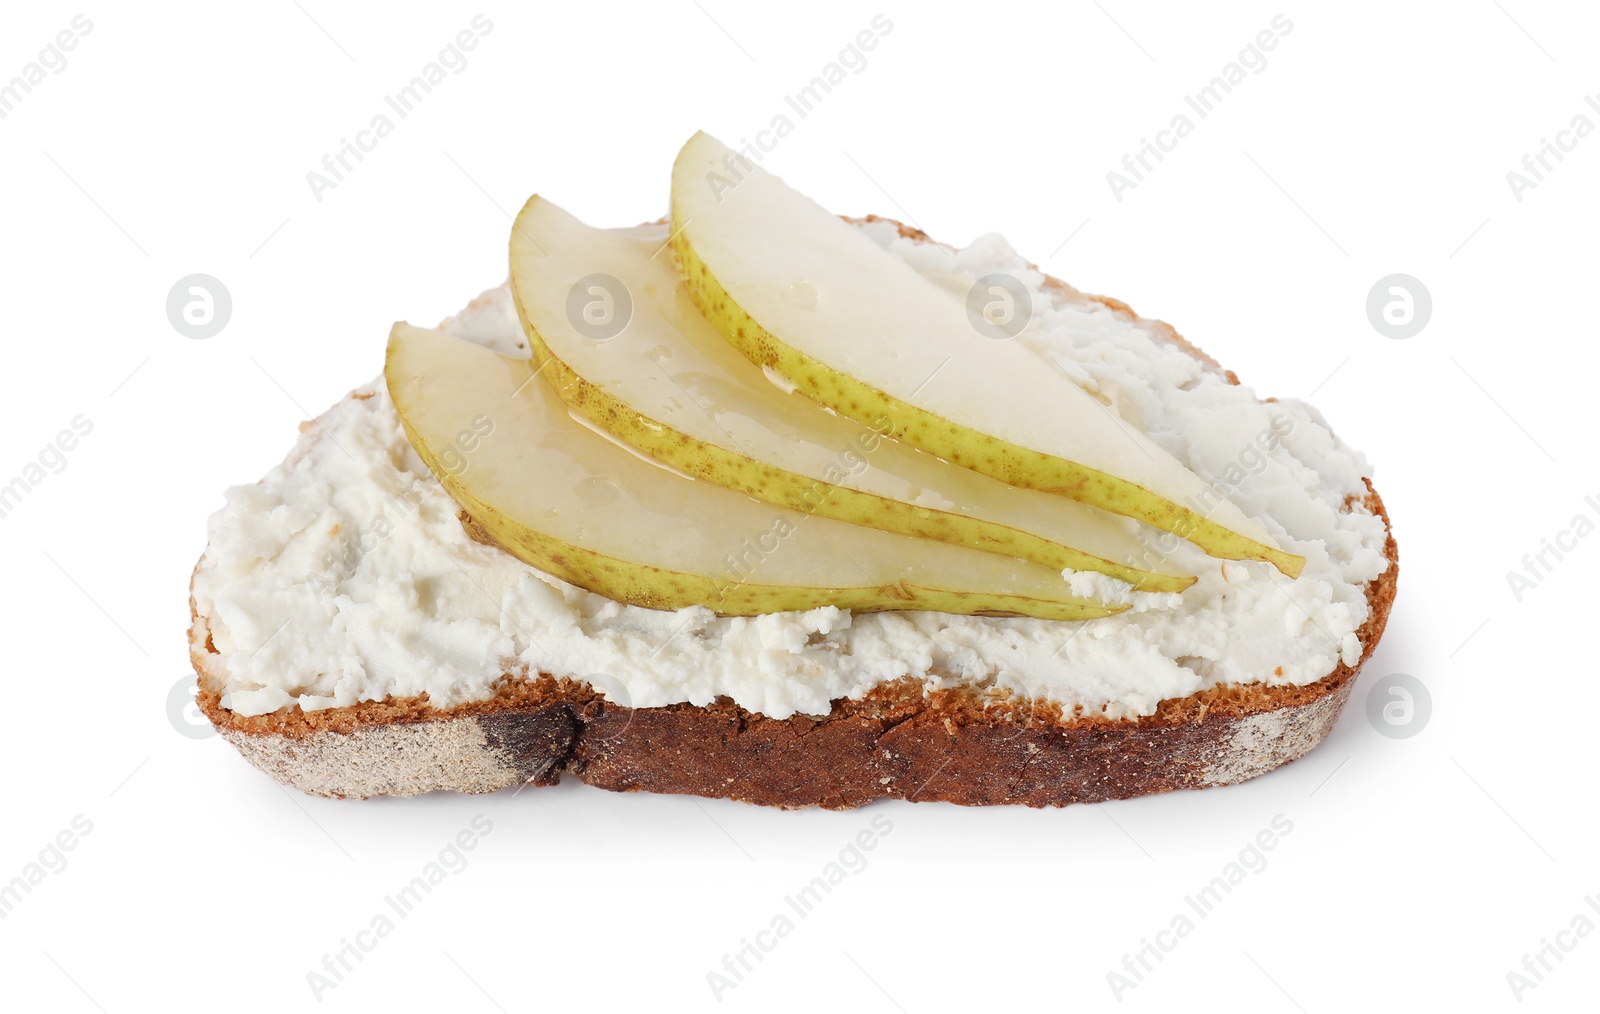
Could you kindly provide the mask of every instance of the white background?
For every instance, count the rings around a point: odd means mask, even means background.
[[[1506,976],[1600,895],[1594,836],[1595,588],[1600,538],[1588,538],[1518,603],[1505,577],[1600,495],[1593,445],[1595,216],[1600,137],[1587,138],[1518,202],[1505,175],[1581,112],[1599,86],[1593,9],[1533,0],[1420,5],[979,4],[941,15],[925,4],[740,6],[730,1],[470,6],[267,0],[253,5],[9,5],[0,20],[0,82],[19,72],[80,11],[94,23],[68,60],[1,121],[0,280],[6,324],[0,483],[19,473],[79,413],[94,431],[0,526],[7,649],[0,881],[10,880],[80,813],[94,829],[0,925],[0,1007],[49,1010],[570,1009],[942,1011],[955,1009],[1494,1010],[1519,1005]],[[519,794],[347,803],[289,795],[219,740],[181,736],[167,714],[168,693],[186,670],[187,580],[224,487],[259,477],[293,442],[297,424],[374,375],[393,319],[432,324],[505,276],[506,213],[537,189],[595,224],[629,225],[664,213],[670,159],[696,128],[732,141],[760,129],[880,11],[894,23],[868,61],[785,138],[766,164],[838,212],[906,216],[949,243],[998,229],[1050,272],[1168,320],[1264,394],[1312,397],[1345,440],[1369,453],[1398,531],[1404,570],[1388,634],[1329,741],[1301,762],[1239,787],[1054,811],[883,803],[855,813],[799,812],[563,786]],[[306,978],[480,812],[494,824],[470,860],[318,1004]],[[1295,27],[1254,74],[1119,203],[1105,177],[1281,12]],[[893,829],[853,875],[718,1004],[705,977],[880,813]],[[305,178],[482,11],[494,29],[453,75],[319,203]],[[1107,978],[1280,813],[1294,825],[1269,860],[1120,1000]],[[176,279],[211,273],[232,291],[234,315],[220,336],[196,342],[169,327],[163,302]],[[1406,341],[1377,334],[1364,309],[1373,282],[1396,271],[1422,279],[1435,305],[1428,327]],[[1365,716],[1368,688],[1400,671],[1430,688],[1432,719],[1413,739],[1382,737]],[[1526,1009],[1571,1010],[1600,987],[1600,932],[1520,997]]]

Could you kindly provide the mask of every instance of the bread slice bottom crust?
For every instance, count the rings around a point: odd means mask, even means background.
[[[1350,695],[1359,671],[1382,638],[1398,587],[1398,550],[1383,502],[1368,480],[1364,508],[1385,519],[1387,570],[1366,587],[1369,617],[1357,633],[1364,647],[1361,659],[1307,685],[1223,685],[1160,703],[1153,715],[1131,720],[1064,715],[1060,706],[970,685],[925,692],[922,680],[907,678],[880,685],[859,700],[835,699],[828,715],[777,719],[747,711],[724,698],[704,707],[688,704],[632,709],[608,702],[588,684],[542,674],[507,674],[492,698],[447,709],[433,708],[425,695],[312,711],[293,708],[254,717],[241,716],[221,706],[222,659],[191,599],[190,653],[199,677],[198,707],[250,763],[285,784],[319,796],[361,798],[445,790],[479,793],[525,784],[553,785],[569,772],[587,784],[615,791],[682,793],[780,807],[852,808],[883,798],[979,805],[1057,806],[1242,782],[1303,756],[1325,739]],[[1126,303],[1084,294],[1051,277],[1046,286],[1136,320]],[[1141,322],[1219,373],[1222,367],[1160,321]],[[932,242],[921,232],[893,222],[908,238]]]

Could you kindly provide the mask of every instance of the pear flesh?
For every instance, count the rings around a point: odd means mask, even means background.
[[[697,305],[729,342],[754,363],[783,377],[803,394],[860,423],[887,419],[886,433],[931,453],[1013,485],[1055,493],[1135,519],[1188,539],[1213,557],[1268,561],[1290,577],[1298,575],[1305,559],[1281,550],[1270,533],[1138,429],[1020,342],[990,338],[970,321],[966,306],[850,225],[703,132],[686,143],[673,167],[672,242]]]
[[[551,202],[535,196],[517,217],[510,244],[512,291],[530,346],[556,391],[572,410],[632,447],[686,474],[801,512],[1018,557],[1059,570],[1094,570],[1129,583],[1141,591],[1180,592],[1195,581],[1191,575],[1131,565],[1155,554],[1130,531],[1132,524],[1085,505],[1034,490],[1020,489],[937,458],[828,411],[799,394],[781,390],[724,339],[695,308],[666,248],[669,232],[665,224],[610,230],[591,228]],[[587,301],[595,284],[594,299],[629,308],[627,318],[597,331],[571,300]]]
[[[830,607],[863,610],[934,610],[951,613],[1081,620],[1114,614],[1126,607],[1074,597],[1060,574],[1032,563],[785,510],[668,470],[620,446],[573,417],[529,360],[512,358],[444,334],[400,323],[391,332],[385,370],[388,390],[411,445],[467,515],[469,531],[542,571],[621,602],[660,610],[702,605],[729,616]]]

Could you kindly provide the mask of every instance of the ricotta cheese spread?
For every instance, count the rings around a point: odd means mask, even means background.
[[[255,485],[234,487],[209,524],[209,546],[195,577],[192,596],[220,654],[209,669],[222,683],[222,705],[248,717],[293,707],[313,710],[424,693],[440,709],[489,698],[507,674],[541,673],[586,681],[623,706],[706,705],[721,696],[772,718],[828,713],[835,698],[859,698],[883,682],[911,676],[931,688],[971,684],[1057,701],[1069,713],[1125,718],[1151,714],[1159,703],[1222,683],[1305,684],[1360,659],[1366,585],[1386,569],[1384,522],[1360,505],[1368,463],[1336,438],[1314,408],[1293,399],[1264,404],[1143,322],[1053,288],[997,235],[958,250],[904,238],[887,222],[862,225],[873,239],[960,299],[978,278],[1004,272],[1029,286],[1035,320],[1016,338],[1133,422],[1276,536],[1281,547],[1307,558],[1302,576],[1292,581],[1265,564],[1219,561],[1171,535],[1141,528],[1150,551],[1199,577],[1183,595],[1144,595],[1099,574],[1067,572],[1074,592],[1133,604],[1117,616],[1075,623],[915,612],[859,613],[833,608],[747,617],[719,617],[703,606],[664,612],[625,605],[565,583],[466,536],[455,504],[409,446],[381,377],[332,408],[305,432],[289,458]],[[529,354],[507,288],[501,285],[443,324],[444,331],[512,355]]]

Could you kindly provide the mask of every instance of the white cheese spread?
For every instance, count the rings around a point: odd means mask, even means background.
[[[885,681],[911,676],[931,687],[970,683],[1055,700],[1069,711],[1119,718],[1151,714],[1159,702],[1223,683],[1305,684],[1360,658],[1357,630],[1368,616],[1364,587],[1386,569],[1384,522],[1359,506],[1369,469],[1363,457],[1340,443],[1313,408],[1294,400],[1263,403],[1141,323],[1053,290],[998,236],[985,236],[961,251],[901,238],[892,225],[864,225],[875,240],[959,297],[983,275],[1009,273],[1031,287],[1034,320],[1017,338],[1109,404],[1274,533],[1282,547],[1307,558],[1302,576],[1291,581],[1264,564],[1223,562],[1152,528],[1141,531],[1152,551],[1200,577],[1183,595],[1129,595],[1127,586],[1097,574],[1067,573],[1074,591],[1134,603],[1128,613],[1079,623],[911,612],[857,613],[833,608],[724,619],[699,606],[670,612],[631,607],[571,586],[467,537],[451,500],[408,445],[381,378],[337,405],[306,431],[288,459],[255,485],[233,488],[209,525],[209,546],[194,582],[194,600],[221,656],[211,668],[223,682],[223,705],[247,717],[296,706],[310,710],[423,694],[441,709],[490,697],[506,673],[539,672],[589,681],[613,701],[639,708],[728,697],[745,709],[778,718],[829,712],[832,699],[861,696]],[[528,354],[507,289],[492,289],[443,326],[449,333],[513,354]]]

